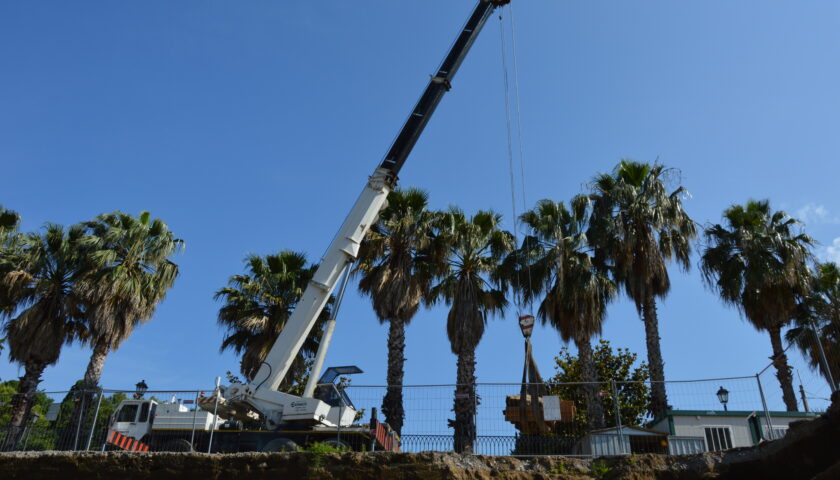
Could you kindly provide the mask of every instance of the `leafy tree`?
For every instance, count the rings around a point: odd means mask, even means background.
[[[623,425],[641,425],[649,410],[649,389],[647,385],[649,374],[647,365],[643,362],[637,365],[637,355],[624,348],[613,349],[609,341],[601,339],[593,354],[594,364],[598,377],[605,382],[616,381],[620,417]],[[568,348],[562,347],[560,354],[555,358],[557,374],[549,380],[549,391],[564,400],[574,400],[576,407],[576,431],[587,431],[582,428],[588,425],[587,403],[578,386],[572,383],[583,381],[583,366],[580,358],[570,354]],[[602,401],[606,426],[616,426],[615,398],[611,387],[605,385],[599,393]]]
[[[9,380],[7,381],[0,381],[0,426],[8,426],[12,417],[12,397],[17,395],[20,384],[20,380]],[[48,409],[52,401],[47,395],[39,391],[34,396],[35,399],[32,408],[33,418],[37,425],[47,425],[45,418]]]
[[[795,315],[796,327],[789,330],[786,334],[786,339],[790,342],[794,342],[807,360],[811,368],[819,372],[828,381],[840,382],[840,269],[834,261],[817,264],[810,283],[811,288],[806,296],[800,301]],[[823,364],[815,335],[821,343],[827,364]]]
[[[289,386],[285,391],[290,394],[298,396],[303,396],[306,385],[310,377],[313,373],[312,370],[315,360],[314,355],[306,354],[303,367],[290,372],[291,375],[287,374],[287,383]],[[315,334],[322,331],[322,326],[314,329]],[[317,340],[320,343],[320,336]]]
[[[665,298],[671,287],[666,263],[673,258],[684,271],[690,268],[690,242],[696,235],[695,225],[683,209],[681,197],[686,193],[681,185],[668,194],[666,183],[667,175],[674,172],[659,164],[653,165],[621,159],[612,174],[599,174],[594,180],[590,197],[593,202],[593,212],[588,233],[588,240],[595,250],[595,262],[598,267],[610,270],[617,284],[623,286],[626,293],[633,300],[645,326],[647,352],[652,384],[651,410],[655,417],[663,415],[667,409],[664,369],[664,363],[661,352],[656,298]]]
[[[457,357],[457,383],[454,402],[455,421],[450,421],[450,426],[454,428],[454,447],[457,452],[472,452],[472,444],[476,434],[476,426],[474,420],[477,401],[475,389],[475,351],[483,335],[488,315],[502,313],[507,304],[504,291],[491,285],[488,280],[496,271],[504,255],[514,248],[513,235],[499,228],[501,216],[490,211],[480,211],[468,219],[460,209],[452,208],[442,216],[438,231],[448,250],[447,261],[437,284],[430,291],[429,303],[442,301],[450,307],[447,320],[447,334],[452,351]]]
[[[226,331],[220,350],[230,349],[241,356],[240,372],[249,381],[253,380],[262,363],[285,326],[318,265],[308,265],[304,254],[285,250],[278,253],[264,256],[250,255],[245,258],[247,273],[231,276],[228,285],[216,292],[214,299],[224,302],[218,313],[218,322]],[[302,387],[313,357],[317,351],[324,322],[329,318],[329,309],[325,307],[280,387],[284,391]]]
[[[400,434],[404,419],[402,388],[404,372],[405,329],[418,310],[420,303],[429,296],[432,280],[431,270],[434,264],[434,237],[432,229],[436,214],[428,210],[428,194],[422,190],[411,188],[392,192],[388,198],[388,206],[380,213],[378,221],[368,232],[360,250],[356,271],[361,273],[359,288],[362,293],[370,297],[376,315],[380,322],[389,324],[388,345],[387,393],[383,399],[382,410],[386,421],[396,432]]]
[[[26,450],[49,450],[54,448],[55,440],[53,435],[44,435],[52,430],[50,424],[46,419],[46,415],[53,401],[45,394],[39,391],[34,394],[29,424],[30,430],[26,443]],[[20,384],[19,380],[0,381],[0,439],[2,439],[2,434],[7,432],[13,415],[12,408],[12,400],[17,394]]]
[[[91,256],[95,269],[82,284],[86,299],[90,305],[87,317],[88,334],[87,342],[94,348],[84,376],[85,389],[93,391],[99,383],[106,358],[110,351],[117,349],[133,332],[140,323],[147,321],[152,317],[156,308],[173,285],[178,274],[178,266],[169,259],[183,247],[183,241],[175,238],[165,223],[159,219],[152,219],[151,214],[145,211],[136,216],[116,211],[83,224],[90,235],[88,239],[93,250]]]
[[[585,231],[587,220],[587,203],[585,198],[576,198],[572,203],[572,209],[567,209],[564,203],[544,200],[539,201],[535,208],[522,214],[521,220],[530,230],[531,234],[524,239],[522,247],[508,258],[524,258],[525,263],[506,275],[516,290],[524,292],[524,299],[527,303],[544,293],[538,312],[539,319],[557,329],[565,342],[574,341],[580,354],[582,381],[589,383],[583,386],[589,425],[593,428],[603,427],[605,423],[602,405],[597,394],[599,380],[594,364],[590,339],[601,332],[607,305],[615,297],[616,287],[607,275],[595,269],[589,254]]]
[[[749,200],[745,206],[734,205],[724,211],[725,225],[717,224],[705,229],[706,246],[700,263],[705,282],[718,292],[725,304],[735,306],[754,328],[769,333],[773,354],[771,358],[782,390],[784,402],[788,411],[797,411],[797,402],[793,388],[791,371],[782,344],[781,330],[795,315],[798,300],[809,292],[810,273],[807,264],[811,257],[810,248],[813,243],[810,237],[797,230],[799,222],[782,211],[772,211],[768,201]]]
[[[93,428],[92,441],[97,442],[102,442],[107,434],[112,415],[122,401],[127,399],[126,393],[120,392],[103,395],[101,402],[97,395],[91,395],[85,388],[85,380],[79,380],[70,389],[61,401],[57,418],[50,428],[56,436],[56,445],[61,449],[69,449],[84,448]],[[97,403],[99,408],[97,413]]]
[[[5,298],[11,299],[16,308],[0,311],[0,318],[4,319],[4,332],[8,340],[10,360],[22,364],[25,372],[19,384],[19,394],[12,401],[11,432],[7,442],[14,446],[30,416],[34,397],[43,372],[46,367],[57,362],[62,346],[85,334],[85,318],[84,301],[77,288],[79,282],[88,271],[84,246],[84,230],[79,227],[64,228],[50,223],[43,234],[30,233],[23,238],[24,245],[14,262],[18,268],[6,272],[0,278],[0,290]]]

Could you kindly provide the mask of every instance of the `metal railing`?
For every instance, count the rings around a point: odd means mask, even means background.
[[[790,422],[809,415],[778,412],[779,401],[767,399],[769,380],[765,374],[754,376],[666,382],[669,411],[655,419],[647,409],[647,397],[651,391],[649,382],[545,383],[549,395],[554,395],[575,408],[552,418],[548,404],[539,406],[543,421],[530,423],[519,417],[518,400],[522,385],[514,383],[475,384],[470,418],[454,416],[456,385],[403,386],[404,423],[401,434],[400,450],[410,452],[455,450],[455,426],[458,421],[474,426],[465,444],[470,452],[489,455],[544,455],[597,456],[642,453],[685,454],[725,447],[746,446],[778,437]],[[22,398],[16,394],[0,394],[0,447],[4,450],[97,450],[229,452],[259,450],[262,444],[251,435],[243,435],[222,429],[214,430],[197,421],[165,429],[157,429],[152,437],[133,440],[115,438],[111,425],[120,402],[135,397],[135,392],[107,390],[85,391],[75,390],[67,392],[39,392],[31,399],[32,407],[26,421],[16,425],[11,422],[11,410]],[[343,388],[360,414],[355,428],[333,433],[335,440],[356,450],[366,450],[371,447],[364,433],[372,409],[380,410],[388,387],[352,385]],[[145,392],[142,398],[177,404],[182,411],[199,415],[198,398],[212,395],[212,389]],[[594,401],[600,406],[601,416],[586,413]],[[725,406],[716,394],[722,387],[729,394]],[[307,437],[307,442],[320,441],[327,437]]]

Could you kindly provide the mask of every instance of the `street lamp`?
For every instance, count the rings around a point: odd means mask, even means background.
[[[724,411],[728,411],[727,404],[728,403],[729,391],[725,389],[721,386],[719,390],[718,390],[716,394],[721,404],[723,405]]]
[[[142,398],[145,393],[148,389],[148,386],[143,379],[140,382],[135,385],[136,389],[135,398]]]
[[[519,324],[523,335],[526,339],[530,338],[535,320],[532,315],[521,315],[519,318]]]

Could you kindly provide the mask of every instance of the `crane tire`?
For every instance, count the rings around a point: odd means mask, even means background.
[[[350,445],[340,440],[333,439],[329,439],[322,442],[323,444],[328,445],[337,449],[341,451],[351,451]]]
[[[293,452],[298,450],[298,445],[293,441],[287,438],[280,437],[271,440],[262,447],[260,451],[263,452]]]
[[[190,452],[194,451],[192,444],[188,440],[184,439],[175,439],[167,442],[164,446],[163,451],[174,452]]]

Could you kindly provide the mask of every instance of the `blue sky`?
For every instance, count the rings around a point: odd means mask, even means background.
[[[293,248],[317,261],[474,4],[473,0],[310,2],[301,0],[236,2],[198,0],[174,2],[0,2],[0,120],[1,204],[21,212],[26,231],[50,221],[69,225],[115,209],[136,213],[144,209],[165,220],[188,247],[176,260],[183,273],[154,318],[108,358],[102,382],[109,388],[130,387],[142,378],[155,389],[208,387],[216,376],[239,366],[235,356],[218,352],[223,332],[216,326],[213,293],[241,268],[244,255]],[[819,242],[818,255],[840,259],[840,206],[836,191],[840,152],[840,4],[830,1],[709,1],[705,2],[533,0],[515,3],[528,205],[541,198],[564,200],[578,193],[596,172],[609,171],[620,157],[662,162],[678,169],[691,195],[684,206],[698,223],[717,222],[724,207],[751,198],[770,198],[774,207],[799,215]],[[401,174],[401,184],[427,188],[434,207],[492,208],[511,218],[498,19],[487,26]],[[695,269],[687,275],[674,270],[672,294],[659,306],[667,378],[686,379],[753,374],[769,362],[769,338],[755,331],[706,289]],[[386,328],[378,324],[367,302],[352,290],[344,305],[327,364],[357,364],[366,372],[354,382],[380,385],[385,378]],[[440,384],[455,381],[455,361],[445,336],[445,308],[419,312],[408,330],[406,384]],[[513,308],[504,319],[492,319],[477,353],[479,382],[519,381],[523,349]],[[643,325],[624,297],[610,307],[604,338],[644,355]],[[65,350],[58,365],[47,370],[42,387],[61,391],[82,375],[90,351],[76,345]],[[550,373],[561,342],[554,331],[538,328],[533,342],[542,373]],[[828,389],[793,355],[808,391],[823,397]],[[0,379],[16,377],[18,368],[0,361]],[[768,375],[770,396],[780,396]]]

